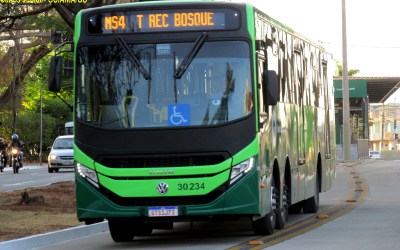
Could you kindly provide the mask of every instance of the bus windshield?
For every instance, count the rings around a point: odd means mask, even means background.
[[[125,41],[113,44],[79,46],[78,51],[76,88],[77,95],[76,102],[77,119],[90,125],[113,129],[188,126],[205,126],[226,123],[249,115],[253,110],[253,95],[250,65],[250,51],[248,43],[243,41],[230,41],[218,42],[206,41],[179,78],[175,74],[187,55],[193,48],[193,43],[169,43],[133,44],[128,41],[124,47]]]

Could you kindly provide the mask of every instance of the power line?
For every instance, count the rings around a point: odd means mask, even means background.
[[[355,44],[351,44],[347,46],[349,47],[353,47],[366,48],[385,49],[400,49],[400,46],[391,46],[373,45],[369,45]],[[328,42],[320,41],[320,40],[317,42],[324,44],[336,46],[340,46],[340,44],[339,44]]]

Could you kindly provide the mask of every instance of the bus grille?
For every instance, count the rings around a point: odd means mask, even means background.
[[[107,167],[112,168],[139,168],[162,167],[171,167],[194,166],[199,166],[219,164],[229,158],[229,156],[222,154],[209,154],[207,155],[190,155],[178,156],[174,155],[160,156],[126,156],[114,157],[116,156],[108,157],[107,156],[99,158],[99,163]]]
[[[116,204],[123,206],[172,206],[189,205],[193,205],[206,204],[211,202],[223,194],[226,189],[225,186],[221,186],[220,188],[216,189],[210,193],[205,195],[199,196],[185,196],[163,197],[137,197],[127,198],[121,197],[102,187],[102,193],[109,199]]]

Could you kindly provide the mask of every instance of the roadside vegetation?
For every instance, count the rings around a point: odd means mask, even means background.
[[[74,181],[56,183],[45,187],[31,188],[10,192],[0,192],[0,242],[54,231],[77,226],[85,224],[78,221],[76,215],[76,210],[74,187]],[[21,195],[26,191],[31,201],[23,200]],[[44,199],[36,199],[41,196]]]
[[[72,92],[72,53],[62,53],[64,66],[63,79],[64,84],[60,93],[55,94],[47,91],[49,65],[50,57],[54,55],[57,47],[64,42],[73,40],[75,16],[80,10],[88,8],[135,1],[129,0],[95,0],[84,3],[69,4],[65,3],[52,3],[47,1],[31,3],[8,1],[0,4],[0,136],[9,141],[12,134],[17,133],[25,145],[25,156],[31,161],[38,160],[40,151],[46,152],[56,136],[63,133],[64,123],[72,120],[72,105],[73,101]],[[40,128],[42,124],[42,140],[40,134]]]

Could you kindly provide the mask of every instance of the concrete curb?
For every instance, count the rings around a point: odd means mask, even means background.
[[[89,225],[85,225],[53,232],[43,234],[35,235],[13,240],[2,242],[0,244],[0,250],[23,250],[37,248],[47,246],[61,242],[75,239],[84,237],[90,235],[109,231],[108,224],[106,221],[100,223]]]

